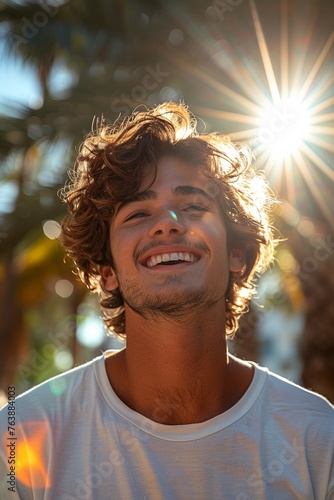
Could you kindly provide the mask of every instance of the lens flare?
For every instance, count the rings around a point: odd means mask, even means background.
[[[18,481],[34,491],[40,488],[47,489],[51,487],[51,480],[47,472],[47,465],[45,462],[45,452],[49,444],[48,439],[50,432],[48,425],[45,421],[30,421],[24,423],[18,424],[15,429],[15,440],[12,438],[15,444],[16,454],[16,473]],[[3,437],[3,444],[5,448],[9,443],[7,432]]]
[[[178,220],[177,214],[173,211],[171,209],[169,212],[172,218],[176,221]]]
[[[217,52],[212,60],[217,65],[217,72],[224,72],[231,85],[226,84],[197,67],[192,67],[183,60],[177,61],[192,77],[201,80],[211,91],[215,91],[226,109],[220,110],[218,97],[216,110],[198,106],[192,108],[197,115],[225,122],[232,140],[241,144],[249,144],[254,152],[256,167],[264,171],[272,187],[276,193],[301,209],[321,211],[330,228],[334,229],[332,190],[334,171],[332,165],[334,126],[334,98],[333,94],[334,76],[334,31],[321,33],[321,41],[315,39],[315,13],[310,11],[301,17],[291,11],[289,0],[281,0],[278,13],[278,32],[272,31],[266,40],[259,13],[265,17],[263,9],[258,12],[255,0],[250,0],[249,4],[254,33],[257,44],[257,53],[251,45],[249,54],[233,49]],[[202,38],[207,47],[208,57],[210,57],[210,41]]]

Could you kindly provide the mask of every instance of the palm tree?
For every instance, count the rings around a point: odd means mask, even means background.
[[[0,118],[0,127],[3,131],[0,141],[0,153],[3,159],[2,170],[2,182],[15,186],[16,192],[12,211],[1,215],[4,237],[0,251],[1,266],[3,270],[0,288],[2,294],[1,315],[4,319],[0,328],[1,373],[0,380],[4,388],[13,378],[17,365],[24,361],[24,353],[31,353],[28,340],[31,336],[26,327],[28,311],[44,306],[49,297],[48,282],[51,273],[69,278],[76,287],[70,311],[74,312],[83,295],[82,287],[74,281],[69,268],[62,267],[62,252],[55,250],[54,241],[50,246],[42,232],[42,223],[46,220],[60,221],[64,210],[56,194],[66,178],[66,170],[74,163],[75,147],[89,131],[93,117],[109,114],[108,120],[114,121],[120,111],[128,113],[141,102],[148,102],[153,93],[155,99],[164,99],[157,94],[167,84],[170,71],[166,71],[160,63],[161,55],[159,47],[164,46],[179,9],[177,2],[171,2],[166,9],[157,8],[154,2],[110,2],[103,0],[95,2],[73,0],[51,7],[47,2],[17,4],[8,1],[3,5],[0,14],[7,55],[20,58],[37,69],[43,104],[37,110],[6,102],[7,115]],[[43,260],[34,266],[26,259],[26,267],[17,264],[25,260],[24,255],[34,255],[41,239],[43,243]],[[59,73],[64,74],[69,83],[61,88],[54,83]],[[198,2],[197,9],[201,11],[202,7]],[[157,44],[150,44],[153,37]]]

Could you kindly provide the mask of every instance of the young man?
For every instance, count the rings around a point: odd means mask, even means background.
[[[91,290],[100,292],[107,326],[126,338],[126,348],[115,354],[107,352],[95,360],[40,385],[16,399],[16,427],[12,447],[17,453],[16,470],[10,469],[7,424],[7,407],[1,413],[3,445],[1,455],[3,477],[14,477],[15,488],[22,499],[256,499],[334,499],[334,408],[323,398],[299,387],[254,364],[236,359],[227,352],[226,338],[232,336],[254,290],[254,274],[265,270],[272,257],[274,242],[268,216],[271,201],[265,180],[251,167],[249,150],[241,150],[219,135],[198,136],[194,120],[183,105],[166,104],[149,111],[135,114],[118,126],[103,127],[86,139],[80,151],[71,183],[63,193],[70,212],[63,223],[62,242],[67,252],[74,260],[78,274]],[[3,491],[8,494],[8,481],[3,480]]]

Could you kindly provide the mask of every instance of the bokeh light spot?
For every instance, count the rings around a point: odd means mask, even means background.
[[[54,360],[56,366],[59,370],[64,371],[69,370],[73,365],[73,357],[71,353],[69,351],[65,350],[59,350],[59,351],[55,353]]]
[[[60,224],[56,221],[52,220],[47,220],[43,225],[43,231],[46,236],[50,239],[55,239],[59,236],[61,232],[61,228]]]
[[[55,291],[60,297],[65,298],[66,298],[72,295],[74,288],[73,284],[69,281],[64,279],[60,280],[58,280],[55,285]]]
[[[97,316],[92,315],[91,317],[80,317],[81,320],[77,328],[77,338],[79,343],[83,345],[91,348],[95,348],[101,345],[105,337],[105,333],[103,327],[103,323],[101,319]]]
[[[290,252],[286,249],[284,249],[279,252],[277,257],[279,265],[282,270],[287,273],[293,273],[296,267],[296,262],[294,258]]]
[[[171,44],[175,46],[178,46],[182,44],[184,40],[184,36],[183,32],[179,29],[174,29],[170,32],[168,40]]]
[[[304,237],[308,238],[314,235],[315,231],[315,225],[310,219],[303,217],[299,223],[297,227],[298,232]]]
[[[61,395],[65,390],[67,385],[65,380],[63,379],[65,378],[58,377],[50,381],[50,389],[53,394],[57,396]]]
[[[43,105],[43,100],[42,96],[35,94],[31,94],[28,101],[28,105],[31,109],[36,110],[40,109]]]
[[[284,220],[291,226],[296,226],[299,224],[300,220],[300,214],[296,208],[291,205],[291,204],[284,200],[282,203],[281,208],[281,214]]]

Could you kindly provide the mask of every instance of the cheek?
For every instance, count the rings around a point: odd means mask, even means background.
[[[135,228],[131,228],[131,230],[118,230],[111,236],[110,241],[111,254],[116,265],[122,262],[126,265],[127,262],[132,261],[138,241],[138,237],[137,232]]]
[[[222,225],[220,221],[218,222],[216,221],[211,224],[210,225],[207,232],[207,236],[211,246],[215,248],[220,248],[222,252],[227,250],[227,243],[225,227],[223,226]]]

